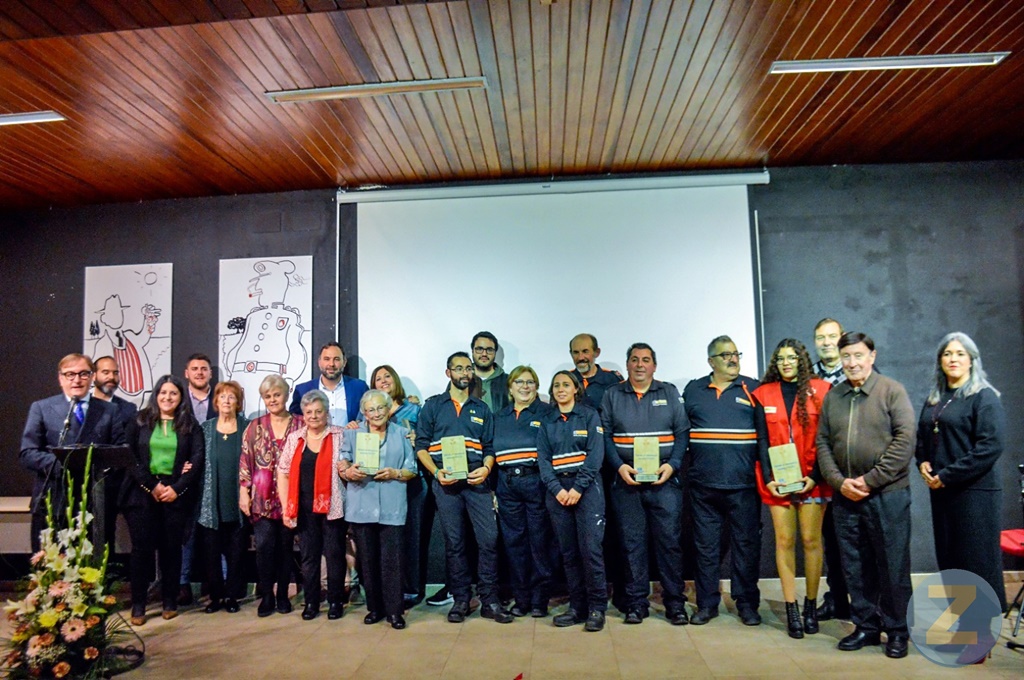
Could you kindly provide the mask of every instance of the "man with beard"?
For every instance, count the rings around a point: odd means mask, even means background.
[[[46,495],[50,492],[56,521],[60,524],[64,509],[63,467],[49,448],[60,446],[123,443],[124,433],[116,410],[106,402],[90,398],[89,389],[94,368],[89,358],[74,352],[62,358],[58,365],[58,378],[62,393],[33,403],[30,408],[22,438],[19,459],[23,467],[35,473],[32,497],[31,540],[33,552],[40,549],[40,531],[46,527]]]
[[[469,614],[472,579],[466,540],[471,528],[466,524],[467,515],[478,546],[478,595],[481,602],[481,616],[502,623],[511,623],[513,615],[501,607],[498,595],[497,547],[498,531],[492,491],[486,481],[495,464],[492,413],[482,400],[469,394],[474,375],[473,363],[466,352],[456,352],[448,358],[446,372],[450,385],[448,390],[427,400],[419,416],[416,429],[417,457],[425,473],[433,477],[432,488],[445,541],[448,586],[455,601],[447,617],[449,622],[462,623]],[[443,467],[442,438],[456,436],[464,438],[468,478],[461,480],[451,476],[452,471]]]
[[[211,388],[212,365],[208,356],[201,353],[195,353],[189,356],[184,373],[188,386],[188,390],[194,417],[200,423],[216,415],[216,408],[211,403],[212,386]]]
[[[330,405],[331,424],[343,426],[360,418],[359,401],[368,388],[364,381],[343,375],[347,360],[344,348],[338,342],[327,342],[320,350],[318,362],[320,378],[297,384],[294,389],[292,402],[289,409],[294,415],[301,415],[300,403],[303,395],[313,389],[319,389],[327,395]]]
[[[91,397],[109,402],[116,408],[123,426],[138,412],[136,405],[114,394],[120,385],[120,373],[118,365],[115,359],[109,355],[98,358],[94,361],[95,371],[93,392]]]
[[[570,343],[570,353],[576,369],[572,372],[584,389],[584,398],[587,405],[600,412],[605,391],[610,387],[623,381],[623,377],[618,371],[602,368],[596,362],[601,353],[597,339],[594,335],[587,333],[581,333],[573,338]]]
[[[481,331],[474,336],[471,342],[472,357],[476,379],[472,386],[473,396],[479,398],[488,406],[493,414],[508,404],[509,398],[507,380],[507,375],[496,361],[499,346],[496,336],[487,331]]]

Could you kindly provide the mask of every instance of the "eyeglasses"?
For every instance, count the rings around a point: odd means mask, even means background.
[[[739,360],[742,356],[742,352],[724,352],[714,355],[709,358],[719,358],[723,360],[723,361],[732,358]]]
[[[374,415],[387,413],[389,409],[385,406],[381,405],[381,406],[372,407],[368,407],[363,411],[367,415]]]
[[[89,378],[93,375],[93,371],[85,370],[87,371],[73,372],[69,371],[60,373],[68,382],[75,380],[76,378],[80,380],[84,380]]]
[[[472,366],[457,366],[448,369],[453,374],[461,375],[462,374],[471,374],[474,370]]]
[[[472,348],[475,353],[488,354],[495,354],[497,350],[496,348],[492,348],[484,347],[477,346]]]
[[[517,379],[513,381],[513,385],[520,387],[533,387],[537,385],[537,382],[532,380]]]
[[[780,356],[776,358],[775,363],[781,365],[790,363],[795,364],[799,361],[798,357]]]

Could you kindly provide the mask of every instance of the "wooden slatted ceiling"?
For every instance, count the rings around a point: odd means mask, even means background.
[[[21,0],[0,4],[0,112],[54,108],[69,116],[65,123],[0,128],[0,207],[70,204],[330,187],[787,165],[1021,158],[1024,149],[1024,0],[977,2],[924,0],[791,3],[766,0],[560,0],[549,6],[534,0],[475,0],[448,2],[305,0],[129,0],[46,3]],[[773,60],[1000,50],[1015,53],[996,68],[773,76],[767,72]],[[279,89],[484,75],[489,89],[288,105],[272,104],[262,93]]]

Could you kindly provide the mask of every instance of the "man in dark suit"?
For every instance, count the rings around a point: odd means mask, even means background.
[[[318,364],[321,373],[320,378],[295,385],[292,401],[289,410],[296,415],[301,415],[300,401],[303,395],[314,389],[319,389],[326,394],[330,402],[331,424],[343,426],[350,422],[355,421],[360,417],[359,402],[362,396],[368,389],[367,383],[359,379],[346,377],[343,373],[347,361],[344,349],[338,342],[327,342],[320,350]]]
[[[48,447],[78,444],[122,444],[124,439],[124,431],[116,408],[103,401],[90,398],[90,389],[94,368],[89,358],[81,354],[73,353],[64,357],[58,364],[58,378],[63,393],[32,403],[23,434],[19,459],[24,467],[35,473],[32,500],[31,536],[33,551],[40,550],[39,532],[46,527],[46,494],[50,491],[56,517],[60,517],[63,506],[63,468]]]
[[[135,404],[120,397],[115,394],[120,384],[120,374],[119,367],[114,357],[108,355],[98,358],[93,361],[95,372],[92,397],[108,402],[117,409],[119,419],[124,427],[127,421],[136,416],[138,409]]]

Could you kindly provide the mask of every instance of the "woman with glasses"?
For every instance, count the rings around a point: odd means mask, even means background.
[[[403,615],[402,570],[403,555],[402,542],[407,509],[406,483],[417,477],[415,457],[407,429],[389,421],[393,404],[391,397],[383,391],[371,389],[360,399],[360,409],[365,419],[358,428],[345,431],[338,468],[343,479],[348,483],[345,501],[345,517],[354,531],[362,585],[366,592],[367,613],[364,624],[372,625],[386,618],[393,629],[403,629],[406,625]],[[365,445],[375,449],[375,459],[367,470],[357,456]]]
[[[938,345],[933,385],[920,413],[916,456],[921,475],[930,490],[934,539],[939,570],[960,569],[976,573],[991,585],[1001,607],[1005,611],[1005,590],[1000,549],[1001,513],[1001,487],[997,465],[1005,444],[1005,416],[998,391],[988,382],[977,346],[965,333],[955,332],[945,336]]]
[[[499,472],[496,491],[501,535],[508,558],[515,604],[511,610],[512,616],[541,618],[547,615],[549,594],[552,573],[551,536],[545,504],[545,492],[538,473],[537,438],[542,422],[553,409],[538,398],[538,376],[530,366],[517,366],[508,376],[507,389],[511,402],[494,415],[494,448]]]
[[[825,505],[831,498],[831,488],[822,483],[816,466],[817,452],[815,439],[822,401],[831,385],[817,378],[805,346],[798,340],[788,338],[778,342],[760,386],[752,393],[756,400],[755,425],[757,429],[760,461],[756,464],[758,489],[763,503],[769,506],[775,533],[776,561],[786,606],[788,635],[797,639],[820,631],[815,609],[823,563],[822,524]],[[774,477],[769,448],[793,444],[799,464],[799,479],[785,481],[800,485],[798,489],[782,488]],[[798,528],[805,559],[806,591],[802,621],[797,601],[796,588],[796,540]]]
[[[403,530],[402,550],[404,557],[402,583],[404,608],[409,609],[423,599],[426,581],[426,568],[429,550],[430,527],[423,527],[424,509],[428,494],[427,485],[417,464],[417,475],[406,483],[407,505],[406,519]],[[390,422],[406,428],[411,443],[415,443],[415,428],[421,408],[419,401],[415,396],[407,396],[398,372],[389,365],[380,365],[371,372],[370,387],[386,393],[392,400]]]
[[[159,554],[163,613],[164,620],[176,617],[184,528],[194,510],[203,469],[204,451],[203,433],[193,414],[183,381],[176,376],[166,375],[156,381],[147,406],[126,425],[126,442],[135,458],[121,493],[131,540],[131,625],[145,624],[147,592],[154,570],[154,550]]]
[[[239,471],[242,448],[242,435],[248,422],[241,414],[244,410],[244,397],[241,385],[233,380],[216,384],[211,401],[217,415],[202,423],[206,451],[203,482],[198,523],[203,541],[210,600],[205,609],[206,613],[214,613],[222,608],[230,614],[240,610],[236,597],[244,586],[240,573],[242,556],[247,548],[248,528],[241,515],[239,504]],[[226,586],[222,569],[222,554],[227,566]]]

